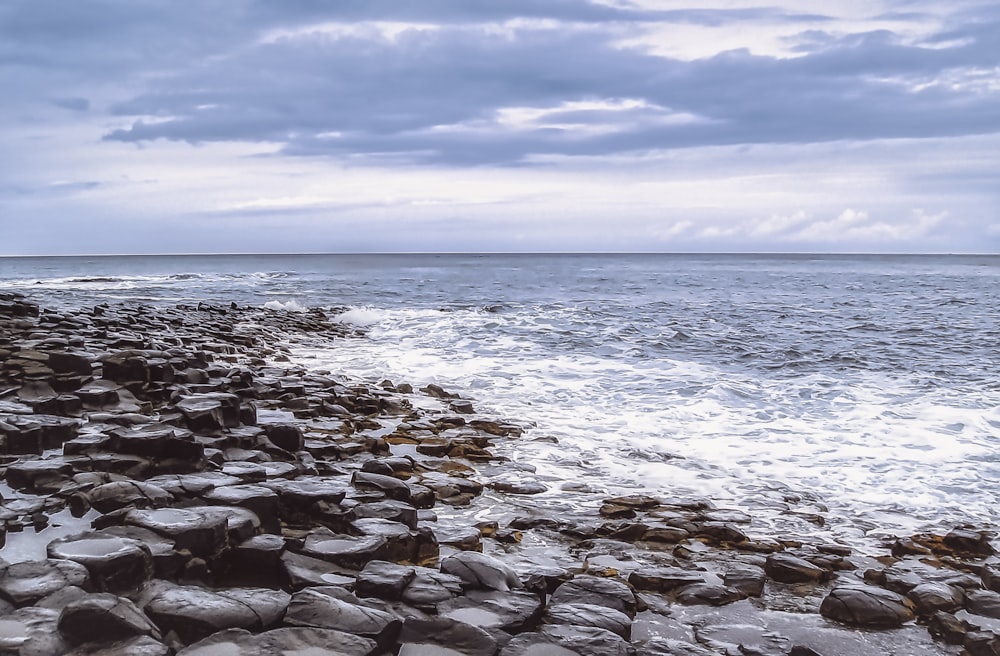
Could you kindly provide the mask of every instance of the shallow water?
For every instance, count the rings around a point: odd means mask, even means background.
[[[745,508],[761,520],[758,531],[814,531],[848,541],[970,522],[982,527],[997,526],[1000,419],[1000,326],[1000,256],[687,256],[415,255],[411,256],[251,256],[132,258],[41,258],[0,260],[0,289],[21,291],[46,305],[73,309],[100,302],[235,302],[296,308],[335,307],[342,320],[367,329],[366,337],[296,343],[296,360],[355,379],[441,385],[474,400],[477,411],[533,425],[522,439],[503,447],[514,460],[533,465],[552,490],[547,497],[564,496],[563,481],[605,492],[632,491],[714,497],[720,505]],[[816,512],[827,517],[824,527],[789,519]],[[579,504],[599,498],[580,493]]]

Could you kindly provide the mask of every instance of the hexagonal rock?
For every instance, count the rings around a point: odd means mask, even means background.
[[[236,485],[217,487],[203,495],[203,499],[213,505],[242,507],[256,514],[260,520],[262,531],[269,533],[278,533],[280,530],[278,494],[263,485]]]
[[[659,568],[647,568],[634,571],[629,575],[628,582],[638,590],[667,593],[685,586],[706,582],[705,574],[677,567],[661,567]]]
[[[470,590],[466,596],[453,598],[437,605],[437,610],[439,615],[478,626],[485,629],[500,629],[512,634],[533,628],[540,622],[544,606],[538,595],[529,592],[519,591]],[[608,608],[598,608],[603,612],[608,612]],[[626,617],[626,623],[630,625],[630,620]]]
[[[389,600],[398,600],[416,575],[416,569],[411,566],[401,565],[381,560],[374,560],[367,563],[358,575],[355,585],[355,592],[362,597],[374,597]]]
[[[890,628],[899,626],[915,617],[913,602],[897,593],[874,587],[851,587],[842,586],[833,589],[820,605],[820,613],[825,617],[850,626],[869,628]]]
[[[18,609],[0,618],[0,653],[21,656],[40,656],[52,654],[65,654],[70,646],[63,638],[58,629],[59,610],[30,607]]]
[[[516,636],[508,642],[500,652],[500,656],[522,656],[526,654],[544,656],[635,656],[635,650],[624,638],[610,631],[596,627],[564,625],[550,625],[535,633],[524,633]]]
[[[708,583],[698,583],[681,588],[676,595],[676,601],[681,604],[692,605],[703,605],[720,606],[744,599],[747,595],[734,588]]]
[[[284,617],[284,624],[299,626],[309,626],[333,629],[371,638],[386,648],[394,642],[399,633],[401,626],[400,619],[389,613],[361,605],[358,600],[341,588],[318,587],[301,590],[293,595]]]
[[[1000,619],[1000,593],[990,590],[971,590],[966,593],[965,606],[968,611],[977,615],[998,619]]]
[[[85,643],[66,653],[62,656],[172,656],[174,652],[171,648],[159,641],[148,636],[139,636],[134,638],[112,641],[105,641]]]
[[[737,589],[748,596],[757,597],[762,595],[766,579],[766,574],[764,569],[755,565],[745,564],[739,564],[732,567],[725,572],[724,579],[724,585]]]
[[[581,603],[550,604],[545,613],[544,620],[547,625],[569,625],[595,627],[609,631],[618,635],[627,640],[631,639],[631,630],[632,620],[622,612],[603,606]]]
[[[786,583],[795,583],[816,582],[825,578],[828,574],[825,570],[804,559],[785,553],[777,553],[769,555],[765,564],[765,573],[776,581]]]
[[[142,635],[159,638],[160,634],[158,629],[134,603],[128,599],[107,593],[99,593],[85,596],[68,604],[63,608],[59,618],[58,628],[71,643],[76,644],[93,641],[107,641],[122,640]]]
[[[255,635],[245,630],[233,629],[220,632],[180,650],[176,656],[274,656],[278,654],[296,654],[312,656],[372,656],[381,649],[374,640],[335,630],[309,627],[293,627],[276,629]]]
[[[585,603],[594,604],[620,611],[629,617],[634,619],[636,612],[636,597],[628,585],[619,579],[598,577],[587,575],[580,575],[560,585],[552,594],[549,604],[572,603]]]
[[[521,581],[515,572],[505,564],[493,557],[477,552],[465,551],[441,560],[441,571],[458,576],[465,585],[476,588],[482,588],[505,591],[514,588],[522,587]]]
[[[50,558],[71,560],[85,566],[90,574],[91,583],[97,591],[124,594],[134,593],[150,580],[153,574],[153,558],[150,548],[140,541],[115,535],[96,531],[58,539],[48,543],[47,553]]]
[[[916,605],[916,611],[922,615],[931,615],[938,611],[952,612],[962,607],[964,596],[960,588],[940,582],[928,582],[917,585],[905,595]]]
[[[86,497],[91,506],[99,512],[106,513],[128,506],[139,508],[156,508],[168,506],[173,500],[173,495],[162,488],[145,482],[133,481],[116,481],[99,485],[86,493]]]
[[[125,524],[143,527],[165,536],[175,541],[177,549],[185,549],[197,556],[213,556],[227,546],[227,518],[223,516],[214,516],[188,509],[171,508],[150,510],[131,510],[125,516]]]
[[[89,577],[87,569],[79,563],[65,560],[45,560],[43,561],[29,561],[10,564],[0,570],[0,596],[17,606],[30,605],[50,594],[68,586],[83,586],[87,584]]]
[[[398,640],[403,646],[399,654],[412,653],[423,653],[412,648],[407,649],[407,645],[431,645],[444,648],[467,656],[494,656],[497,651],[497,640],[483,629],[473,625],[444,617],[413,618],[409,617],[404,621],[403,628]]]
[[[175,632],[182,642],[190,643],[222,630],[232,628],[243,628],[259,631],[279,621],[290,600],[289,595],[278,590],[262,589],[237,589],[213,591],[195,586],[177,586],[162,583],[154,592],[144,608],[145,612],[162,630]]]

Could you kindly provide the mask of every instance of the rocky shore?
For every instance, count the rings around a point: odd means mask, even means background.
[[[322,312],[203,305],[171,308],[102,305],[67,314],[42,309],[18,294],[0,293],[0,465],[3,471],[0,582],[0,654],[140,656],[289,655],[518,656],[730,655],[1000,654],[1000,567],[989,534],[974,527],[946,527],[938,534],[889,539],[879,554],[856,554],[840,543],[807,543],[787,536],[754,534],[751,515],[704,499],[631,496],[599,499],[591,506],[532,503],[549,485],[500,452],[531,436],[517,422],[481,416],[472,401],[433,385],[416,390],[406,383],[365,384],[297,366],[289,356],[289,342],[323,340],[331,349],[346,348],[351,330]]]

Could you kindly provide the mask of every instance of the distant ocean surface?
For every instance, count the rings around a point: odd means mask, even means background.
[[[509,457],[535,467],[557,495],[579,490],[712,497],[719,506],[741,508],[762,519],[755,532],[813,531],[856,544],[882,536],[970,523],[980,528],[1000,528],[1000,256],[632,255],[307,255],[20,258],[0,258],[0,290],[18,291],[50,308],[84,308],[100,303],[176,304],[198,302],[336,308],[341,320],[366,328],[366,336],[294,344],[296,361],[355,380],[436,383],[474,400],[477,411],[533,426],[523,437],[504,446]]]

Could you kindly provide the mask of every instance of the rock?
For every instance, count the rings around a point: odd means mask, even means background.
[[[270,424],[264,426],[267,437],[274,445],[289,452],[294,453],[303,450],[304,446],[304,433],[301,427],[296,424],[282,423]]]
[[[496,639],[481,628],[455,620],[443,617],[424,618],[406,618],[398,641],[403,645],[400,653],[421,653],[412,649],[407,649],[407,645],[432,645],[450,650],[466,656],[495,656],[498,647]]]
[[[727,570],[724,577],[724,584],[739,591],[748,596],[755,597],[760,597],[763,593],[766,577],[765,570],[754,565],[736,565]]]
[[[134,510],[127,512],[124,523],[145,528],[171,539],[176,543],[176,548],[190,551],[194,556],[210,557],[219,553],[228,543],[227,533],[228,525],[226,516],[215,516],[189,509],[171,508],[150,510]]]
[[[0,569],[0,596],[16,606],[30,605],[50,594],[68,586],[85,586],[89,578],[87,570],[84,566],[71,560],[30,561],[8,564]]]
[[[276,629],[255,635],[245,630],[235,629],[219,632],[178,652],[176,656],[274,656],[279,654],[291,656],[372,656],[381,649],[373,640],[334,630],[309,627],[291,627]]]
[[[362,597],[375,597],[387,600],[397,600],[401,598],[405,589],[410,585],[416,575],[415,567],[401,565],[381,560],[374,560],[367,563],[358,575],[355,585],[355,592]]]
[[[747,595],[736,589],[721,585],[706,583],[700,583],[682,587],[676,594],[676,601],[683,604],[692,605],[700,605],[705,604],[713,606],[720,606],[744,599]]]
[[[402,592],[401,599],[406,604],[425,611],[436,611],[439,604],[462,594],[461,578],[453,575],[422,567],[417,567],[415,576]]]
[[[28,607],[18,609],[0,618],[0,654],[15,656],[39,656],[62,655],[71,647],[63,638],[58,629],[59,611],[48,609]]]
[[[172,656],[173,650],[159,641],[147,636],[141,636],[133,638],[115,641],[108,641],[85,643],[67,652],[62,656]]]
[[[137,508],[161,508],[170,504],[173,500],[173,496],[164,489],[150,483],[134,481],[116,481],[100,485],[86,493],[87,500],[93,508],[102,513],[108,513],[129,506]]]
[[[186,396],[176,404],[177,409],[183,414],[189,429],[196,432],[201,431],[216,431],[221,429],[238,427],[241,422],[239,397],[234,394],[222,393],[208,393]]]
[[[389,542],[384,536],[353,536],[318,532],[314,532],[307,536],[302,547],[302,554],[321,559],[340,566],[359,570],[372,560],[384,560],[388,555],[389,551],[388,546]]]
[[[938,611],[952,612],[962,607],[964,596],[959,588],[942,583],[930,582],[917,585],[905,595],[914,602],[917,612],[922,616],[932,615]]]
[[[971,590],[966,593],[965,598],[965,607],[970,612],[975,614],[993,618],[1000,619],[1000,594],[991,590]]]
[[[151,579],[153,574],[153,560],[150,548],[140,541],[101,532],[96,531],[58,539],[48,543],[47,551],[49,558],[70,560],[87,567],[91,584],[96,591],[127,595],[136,592]]]
[[[706,582],[704,574],[676,567],[664,567],[660,568],[645,568],[634,571],[629,575],[628,582],[638,590],[664,593],[668,593],[682,587]]]
[[[964,643],[966,635],[974,629],[969,623],[963,620],[959,620],[956,616],[946,612],[940,611],[932,615],[928,623],[928,631],[933,638],[949,644],[960,645]]]
[[[228,575],[240,584],[255,587],[280,587],[284,580],[281,576],[282,566],[281,558],[285,548],[285,541],[280,535],[264,534],[249,538],[233,548],[230,556],[231,568]]]
[[[965,637],[964,643],[965,649],[962,653],[968,656],[1000,656],[1000,636],[991,631],[985,631],[981,632],[970,632]]]
[[[238,628],[259,631],[280,620],[290,600],[288,595],[279,591],[263,589],[239,589],[212,591],[199,587],[187,586],[161,585],[145,605],[144,611],[163,631],[174,632],[185,644],[200,640],[223,629]]]
[[[631,639],[631,631],[632,619],[623,613],[607,607],[583,603],[551,604],[546,611],[544,619],[547,625],[570,625],[601,628],[616,634],[627,640]]]
[[[123,640],[138,636],[150,636],[159,640],[159,630],[139,608],[129,599],[106,593],[99,593],[85,596],[66,605],[59,616],[58,627],[68,641],[74,644],[95,641],[108,641]]]
[[[346,570],[326,561],[286,550],[281,556],[281,564],[284,576],[291,590],[296,590],[311,586],[324,585],[353,585],[357,573]]]
[[[820,605],[820,613],[825,617],[850,626],[868,628],[890,628],[899,626],[915,618],[914,606],[911,601],[894,592],[874,587],[851,587],[841,586],[833,589]]]
[[[477,552],[465,551],[441,560],[441,571],[458,576],[465,585],[476,588],[483,588],[504,591],[514,588],[522,587],[520,580],[515,572],[506,565],[493,557]]]
[[[983,557],[992,555],[996,552],[990,543],[990,539],[987,533],[964,528],[955,528],[943,537],[943,541],[944,545],[957,552]]]
[[[765,573],[776,581],[784,583],[798,583],[817,582],[829,576],[825,570],[804,559],[785,553],[775,553],[769,555],[765,563]]]
[[[558,586],[550,598],[550,604],[571,603],[587,603],[607,607],[621,612],[631,618],[635,618],[636,610],[636,597],[628,585],[619,579],[611,578],[604,578],[587,575],[580,575]]]
[[[539,633],[525,633],[514,637],[503,649],[500,656],[603,656],[635,656],[635,649],[619,635],[601,628],[580,626],[553,625],[544,627]]]
[[[541,619],[544,606],[538,595],[520,591],[470,590],[466,596],[449,599],[436,607],[439,615],[477,626],[489,630],[497,629],[512,633],[516,633],[534,628]],[[567,619],[573,614],[573,609],[567,609],[561,613],[560,618]],[[607,608],[600,608],[601,611],[608,612]],[[625,621],[630,625],[630,621],[626,616]],[[549,619],[552,623],[557,620]]]
[[[343,595],[329,594],[328,591],[344,592],[341,588],[316,587],[299,591],[293,595],[284,617],[285,624],[333,629],[371,638],[384,648],[392,644],[398,635],[402,624],[398,618],[388,613],[345,600]]]
[[[233,485],[231,486],[217,487],[203,495],[203,499],[212,505],[241,507],[253,512],[259,519],[262,530],[268,533],[280,533],[279,507],[278,496],[273,490],[261,485]]]

